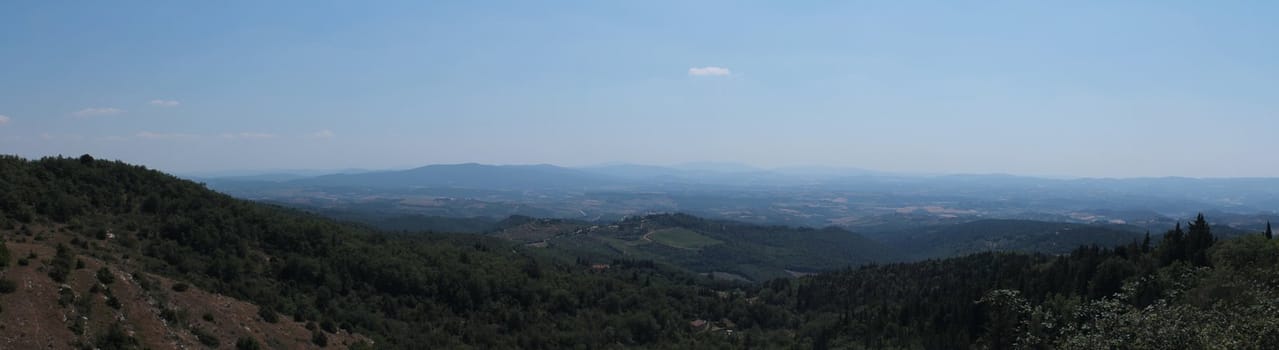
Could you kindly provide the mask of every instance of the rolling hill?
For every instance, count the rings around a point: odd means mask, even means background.
[[[731,339],[681,326],[694,319],[743,319],[745,302],[716,296],[728,287],[647,260],[600,260],[610,268],[593,270],[590,260],[566,260],[504,240],[476,235],[397,235],[374,232],[294,210],[237,199],[208,190],[202,185],[138,166],[84,157],[31,160],[0,155],[0,321],[0,348],[93,348],[110,349],[230,347],[245,343],[246,348],[500,348],[555,349],[583,345],[597,348],[612,347],[685,348],[698,344],[729,344]]]
[[[711,220],[684,214],[658,214],[627,218],[611,224],[598,224],[581,221],[554,219],[511,218],[505,221],[505,226],[491,235],[525,243],[529,245],[602,256],[652,260],[669,263],[694,272],[758,282],[773,278],[786,277],[857,266],[870,263],[895,261],[900,258],[891,248],[852,232],[836,228],[818,229],[759,225],[723,220]]]
[[[1083,349],[1114,348],[1269,349],[1279,344],[1278,294],[1279,241],[1254,233],[1231,239],[1216,238],[1204,217],[1164,233],[1158,243],[1080,247],[1061,255],[991,252],[918,262],[865,265],[807,277],[775,279],[748,284],[698,277],[682,270],[706,271],[717,279],[742,274],[776,274],[776,267],[822,267],[873,258],[887,250],[847,231],[760,226],[673,214],[639,216],[604,225],[568,220],[515,217],[502,221],[491,235],[386,234],[279,207],[235,199],[191,182],[140,167],[88,157],[28,160],[0,155],[0,348],[345,348],[554,349],[569,348],[722,349],[749,348],[1010,348]],[[1034,241],[1075,227],[1033,222],[976,222],[971,231],[1020,232]],[[746,256],[763,251],[774,260],[715,259],[714,252]],[[986,236],[940,231],[923,234],[982,239]],[[603,251],[597,255],[570,248],[572,244]]]
[[[1107,247],[1127,244],[1143,239],[1142,231],[1134,227],[1119,225],[1103,225],[1050,222],[1026,220],[1008,220],[988,219],[949,225],[941,225],[877,234],[873,237],[897,249],[913,259],[939,258],[959,256],[990,251],[1036,252],[1050,254],[1063,254],[1084,245],[1096,245]]]
[[[430,165],[412,169],[395,171],[383,171],[354,174],[334,174],[290,181],[283,183],[288,185],[335,187],[394,188],[437,187],[462,188],[493,190],[544,190],[553,189],[566,190],[613,185],[622,181],[607,176],[579,170],[547,165],[488,165],[472,163],[464,164]]]

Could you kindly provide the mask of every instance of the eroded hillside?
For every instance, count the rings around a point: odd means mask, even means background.
[[[324,327],[265,312],[252,303],[207,291],[184,282],[145,272],[132,257],[115,247],[119,238],[133,233],[110,232],[98,237],[83,234],[64,225],[49,226],[20,225],[0,232],[9,253],[7,266],[0,274],[4,284],[12,283],[13,289],[1,289],[0,302],[0,348],[19,349],[87,347],[92,348],[149,348],[154,349],[251,347],[287,349],[318,348],[322,345],[345,347],[368,342],[366,338],[329,325]]]

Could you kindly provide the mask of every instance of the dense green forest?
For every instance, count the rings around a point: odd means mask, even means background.
[[[878,233],[871,237],[897,249],[905,254],[907,259],[920,260],[927,258],[942,258],[991,251],[1014,251],[1032,253],[1065,254],[1082,245],[1097,244],[1105,246],[1123,245],[1141,237],[1142,230],[1133,226],[1051,222],[1027,220],[984,219],[964,223],[930,226]]]
[[[559,251],[579,255],[591,254],[604,258],[646,259],[664,262],[692,272],[725,276],[741,280],[758,281],[791,276],[788,271],[803,273],[832,270],[874,262],[899,261],[898,254],[891,248],[855,233],[834,227],[821,229],[769,226],[721,220],[707,219],[685,214],[676,213],[633,216],[611,223],[597,223],[560,219],[537,219],[515,216],[502,221],[491,235],[528,243],[538,243]]]
[[[0,157],[0,227],[18,230],[27,225],[63,223],[91,238],[101,231],[113,230],[118,247],[145,261],[146,270],[186,280],[206,289],[262,305],[264,318],[291,317],[331,327],[347,328],[375,339],[378,348],[553,348],[625,346],[645,344],[684,348],[693,342],[717,342],[717,337],[698,336],[685,325],[695,318],[719,319],[746,305],[717,295],[705,280],[645,261],[617,261],[601,272],[581,262],[555,260],[524,252],[515,243],[471,235],[383,235],[291,210],[234,199],[208,190],[201,185],[137,166],[84,158],[48,158],[33,162],[14,157]],[[84,253],[95,254],[90,244]]]
[[[504,240],[477,235],[396,235],[345,224],[288,209],[230,198],[193,183],[142,167],[88,157],[31,160],[0,156],[0,231],[19,232],[30,226],[64,225],[93,243],[70,247],[77,254],[135,259],[147,270],[260,305],[263,319],[287,317],[319,323],[321,329],[345,328],[371,337],[376,348],[754,348],[1053,349],[1144,348],[1262,349],[1279,347],[1279,244],[1260,233],[1218,241],[1205,218],[1116,247],[1083,246],[1066,255],[987,253],[923,262],[860,266],[798,279],[776,279],[754,284],[719,282],[683,272],[659,262],[640,260],[596,261],[588,255],[566,260],[573,252],[530,248]],[[118,239],[102,241],[102,232],[112,232]],[[703,244],[689,239],[680,244]]]

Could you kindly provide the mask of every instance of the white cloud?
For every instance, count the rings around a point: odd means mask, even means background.
[[[123,110],[111,107],[96,107],[94,108],[86,108],[79,111],[73,113],[74,116],[81,117],[86,117],[103,116],[114,115],[119,114],[124,112]]]
[[[708,66],[704,67],[697,67],[689,68],[688,75],[693,76],[728,76],[732,73],[729,69],[721,67],[713,66]]]
[[[0,115],[0,125],[3,125],[9,123],[11,120],[11,118],[7,116],[3,115]]]
[[[159,140],[164,139],[190,139],[199,138],[199,135],[192,134],[178,133],[160,133],[145,131],[141,131],[134,135],[138,138],[145,139]]]
[[[332,138],[336,135],[331,130],[321,130],[314,133],[310,135],[311,137],[325,139]]]
[[[44,140],[83,140],[84,136],[76,134],[58,134],[42,133],[38,136]]]
[[[238,133],[225,133],[220,135],[224,138],[237,139],[269,139],[274,138],[278,135],[268,133],[246,132],[242,132]]]
[[[180,105],[180,102],[176,100],[155,99],[148,102],[149,105],[163,107],[175,107]]]

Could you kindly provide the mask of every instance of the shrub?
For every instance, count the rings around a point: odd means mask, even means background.
[[[279,323],[279,317],[277,313],[273,310],[267,307],[261,307],[258,313],[261,318],[265,321],[269,323]]]
[[[0,268],[9,266],[10,258],[10,252],[8,248],[3,241],[0,241]]]
[[[191,331],[197,338],[201,343],[207,346],[212,347],[217,347],[220,345],[220,341],[214,335],[203,329],[199,328],[192,328]]]
[[[312,343],[320,347],[326,347],[328,343],[327,336],[322,332],[318,330],[312,331]]]
[[[337,329],[336,325],[333,321],[329,319],[326,319],[322,321],[320,325],[323,330],[329,333],[336,333]]]
[[[117,323],[112,325],[105,333],[98,336],[94,341],[94,347],[100,349],[131,349],[140,348],[140,342],[135,338],[128,335],[121,325]]]
[[[96,272],[96,276],[99,281],[100,282],[105,285],[110,285],[115,281],[115,277],[113,273],[106,267],[102,267]]]
[[[242,337],[237,340],[236,345],[236,350],[259,350],[262,348],[259,344],[255,339],[247,337]]]
[[[114,296],[109,296],[107,300],[106,301],[106,305],[114,309],[119,309],[123,306],[122,305],[118,298]]]

